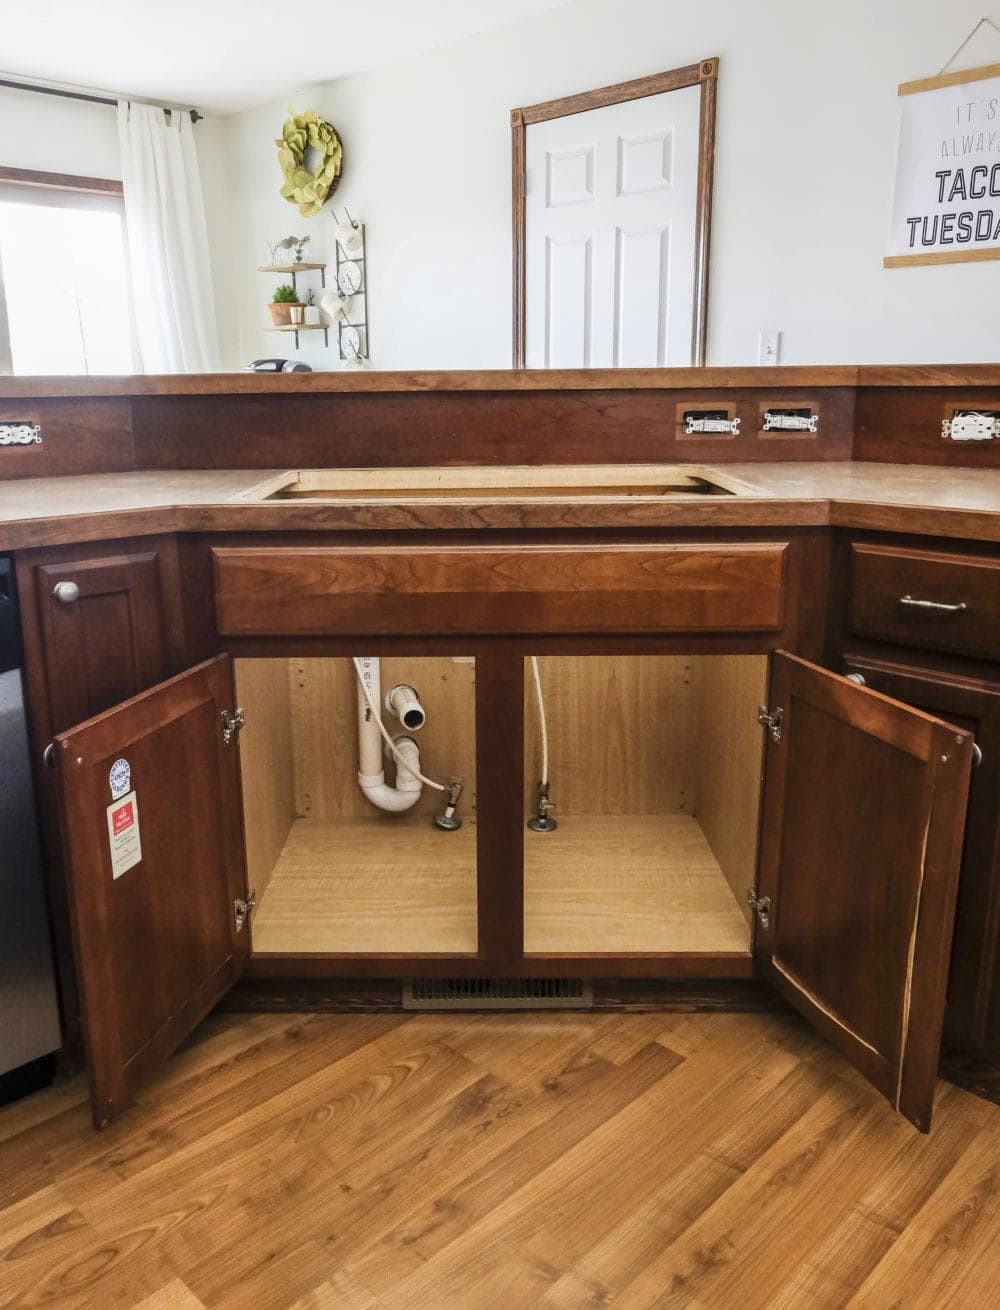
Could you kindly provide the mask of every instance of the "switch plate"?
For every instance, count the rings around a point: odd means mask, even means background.
[[[758,364],[762,366],[775,366],[779,363],[780,341],[781,333],[777,331],[763,331],[759,334],[758,357]]]

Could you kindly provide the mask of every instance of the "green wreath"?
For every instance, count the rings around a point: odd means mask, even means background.
[[[312,110],[299,115],[289,106],[290,118],[283,123],[281,138],[274,141],[278,148],[278,160],[285,178],[280,194],[291,203],[298,204],[300,215],[307,217],[317,215],[338,183],[342,167],[342,145],[333,127]],[[309,146],[322,152],[323,159],[314,172],[310,172],[303,164],[305,152]]]

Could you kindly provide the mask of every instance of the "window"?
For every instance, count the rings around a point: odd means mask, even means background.
[[[124,204],[120,182],[0,168],[0,373],[29,374],[107,374],[135,372],[135,364],[129,290]]]

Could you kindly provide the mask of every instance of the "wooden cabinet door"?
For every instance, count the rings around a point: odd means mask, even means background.
[[[178,641],[170,626],[162,590],[160,550],[148,550],[35,565],[34,574],[51,732],[60,732],[159,682],[178,667]]]
[[[96,1126],[102,1127],[126,1109],[142,1076],[162,1062],[241,975],[248,956],[248,928],[235,911],[247,895],[237,738],[226,731],[222,713],[234,709],[231,660],[220,655],[57,737],[58,788],[73,933]]]
[[[757,967],[822,1034],[835,1043],[904,1116],[925,1131],[929,1127],[939,1050],[972,755],[972,734],[780,651],[773,658],[769,709],[781,712],[781,724],[768,734],[758,892],[762,902],[753,940]]]
[[[974,733],[981,755],[972,776],[944,1025],[944,1045],[1000,1065],[1000,685],[960,675],[921,669],[866,657],[845,656],[844,669],[864,677],[868,686]]]

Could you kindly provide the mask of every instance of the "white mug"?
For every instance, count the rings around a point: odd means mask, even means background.
[[[347,253],[351,254],[359,252],[362,248],[363,241],[360,227],[355,227],[349,222],[342,222],[337,224],[335,231],[336,239]]]
[[[348,321],[351,303],[351,298],[339,295],[336,291],[329,290],[321,297],[320,304],[323,310],[332,321],[336,323],[342,319]]]

